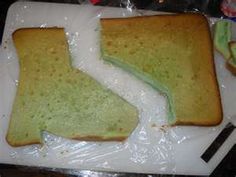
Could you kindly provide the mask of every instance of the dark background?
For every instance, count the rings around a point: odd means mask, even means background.
[[[222,0],[130,0],[131,4],[132,4],[136,7],[134,8],[161,11],[175,12],[194,11],[199,11],[211,16],[219,17],[223,16],[222,12],[220,10],[220,5]],[[5,22],[7,11],[9,7],[12,3],[16,2],[16,0],[0,0],[0,45]],[[120,7],[125,7],[128,1],[124,0],[101,0],[101,2],[95,5],[111,6]],[[51,2],[64,3],[79,4],[84,2],[86,0],[32,0],[30,1]]]

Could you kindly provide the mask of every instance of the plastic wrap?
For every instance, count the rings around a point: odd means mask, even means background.
[[[167,104],[165,96],[155,90],[138,79],[116,67],[107,64],[100,60],[99,31],[99,19],[107,17],[123,17],[160,14],[158,12],[139,10],[129,1],[121,1],[121,6],[126,8],[113,8],[94,6],[85,2],[86,5],[76,6],[54,4],[34,3],[16,3],[9,12],[4,34],[2,50],[4,54],[1,61],[0,70],[0,79],[4,84],[0,86],[2,93],[0,101],[0,106],[4,104],[1,111],[2,115],[0,121],[0,128],[1,134],[0,141],[3,161],[10,163],[51,167],[100,170],[111,171],[149,173],[183,173],[186,171],[191,174],[195,174],[202,170],[201,174],[209,174],[211,169],[207,169],[201,165],[191,172],[184,170],[182,166],[178,166],[181,160],[180,154],[177,154],[177,150],[185,147],[185,142],[190,143],[189,147],[196,148],[194,143],[199,142],[200,149],[204,149],[209,139],[222,129],[222,128],[231,118],[236,113],[232,105],[236,95],[231,95],[236,88],[236,84],[232,85],[232,80],[236,80],[224,69],[224,63],[220,56],[216,53],[215,59],[218,79],[221,92],[224,111],[224,119],[220,126],[214,127],[205,127],[183,126],[169,127],[166,122]],[[34,145],[17,148],[12,148],[6,143],[5,138],[12,105],[18,81],[18,61],[12,41],[11,34],[17,29],[23,27],[51,27],[53,26],[64,27],[67,35],[73,66],[79,68],[138,108],[140,122],[138,126],[125,142],[94,142],[78,141],[66,139],[44,132],[43,137],[44,142],[43,146]],[[211,27],[215,20],[209,19]],[[207,139],[201,139],[205,135]]]

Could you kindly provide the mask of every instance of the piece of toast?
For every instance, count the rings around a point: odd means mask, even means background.
[[[19,59],[20,69],[19,85],[18,86],[6,139],[9,144],[13,146],[19,146],[31,144],[41,143],[41,132],[46,131],[67,138],[82,140],[105,141],[111,140],[120,141],[126,139],[138,124],[138,113],[136,108],[128,103],[120,97],[104,87],[96,81],[86,74],[77,69],[73,68],[70,63],[70,57],[66,37],[62,28],[28,28],[15,31],[13,35],[13,39]]]
[[[108,19],[101,19],[101,48],[102,58],[106,61],[118,66],[141,79],[166,95],[169,103],[169,123],[172,125],[190,125],[211,126],[219,124],[222,120],[222,111],[220,95],[214,67],[213,54],[213,48],[208,23],[205,17],[199,14],[181,14],[177,15],[163,15],[139,17]]]

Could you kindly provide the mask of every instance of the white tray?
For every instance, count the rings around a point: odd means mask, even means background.
[[[47,3],[25,2],[17,2],[12,5],[8,12],[4,33],[2,47],[0,51],[0,162],[5,163],[51,167],[84,169],[127,172],[152,173],[188,174],[197,175],[209,175],[233,145],[236,140],[236,135],[235,130],[209,163],[205,163],[200,157],[205,150],[222,129],[229,121],[233,115],[236,115],[236,77],[234,77],[225,69],[224,62],[221,56],[215,53],[215,59],[218,78],[221,92],[224,111],[224,119],[221,125],[212,128],[200,127],[184,127],[180,126],[173,128],[167,128],[164,133],[159,126],[165,123],[166,111],[165,106],[166,102],[163,96],[142,82],[117,68],[103,63],[99,58],[99,28],[98,23],[100,17],[124,17],[128,16],[157,14],[157,12],[145,11],[131,11],[128,9],[101,7],[96,7],[89,5],[74,5]],[[64,27],[67,33],[73,60],[73,65],[83,70],[103,84],[107,86],[136,106],[140,111],[140,124],[125,143],[99,143],[67,140],[46,134],[45,137],[45,145],[41,148],[37,146],[29,146],[17,148],[10,147],[5,140],[6,133],[12,105],[16,89],[15,80],[18,80],[18,66],[16,54],[13,46],[11,36],[12,32],[19,28],[26,27],[51,27],[53,26]],[[158,127],[151,127],[154,123]]]

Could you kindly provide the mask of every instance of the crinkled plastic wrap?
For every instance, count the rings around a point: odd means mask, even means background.
[[[3,39],[3,54],[0,67],[0,78],[4,83],[0,88],[3,91],[1,97],[5,104],[2,108],[2,116],[0,120],[0,128],[1,134],[0,141],[2,145],[3,159],[8,163],[64,168],[68,168],[123,172],[152,173],[183,173],[196,174],[204,168],[201,165],[191,172],[185,169],[181,165],[186,147],[185,141],[189,149],[196,149],[196,142],[200,143],[199,147],[203,149],[210,144],[205,142],[213,136],[203,140],[200,138],[219,132],[235,113],[235,111],[230,105],[236,97],[230,94],[236,86],[229,83],[234,79],[230,74],[225,71],[224,64],[220,56],[216,53],[216,66],[222,98],[224,110],[224,121],[218,127],[205,127],[183,126],[169,127],[167,124],[167,104],[165,96],[133,76],[118,68],[103,62],[100,58],[99,34],[99,19],[109,17],[123,17],[158,14],[158,12],[150,11],[137,10],[133,4],[128,1],[122,1],[122,6],[126,5],[126,8],[116,8],[93,6],[89,4],[79,6],[75,5],[61,4],[51,4],[23,2],[14,4],[9,11]],[[66,32],[71,53],[73,66],[79,68],[138,108],[140,123],[125,142],[90,142],[65,139],[43,131],[43,136],[44,144],[41,146],[37,145],[33,145],[17,148],[10,147],[5,140],[5,136],[7,129],[15,93],[17,88],[19,67],[17,58],[11,36],[12,32],[21,27],[53,27],[51,26],[64,27]],[[209,169],[201,172],[201,174],[209,174]],[[215,22],[211,19],[211,25]],[[181,151],[183,155],[179,154]]]

